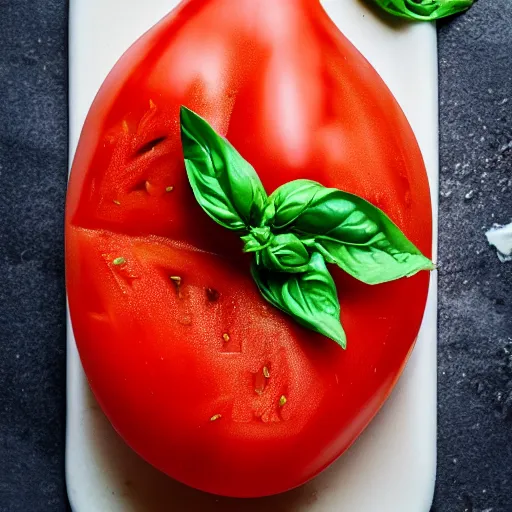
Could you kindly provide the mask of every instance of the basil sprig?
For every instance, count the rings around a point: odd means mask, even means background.
[[[386,11],[393,15],[400,17],[418,21],[431,21],[446,17],[466,10],[473,5],[474,0],[374,0],[376,4]]]
[[[360,197],[307,180],[297,180],[284,184],[268,197],[255,170],[226,139],[217,134],[205,120],[185,107],[181,107],[181,133],[186,172],[196,200],[210,217],[225,228],[238,232],[244,244],[244,252],[254,253],[252,275],[262,295],[268,302],[291,316],[299,323],[334,340],[342,347],[346,348],[346,337],[340,322],[340,307],[335,284],[325,263],[335,264],[362,282],[373,285],[413,275],[422,270],[431,270],[435,267],[382,211]]]

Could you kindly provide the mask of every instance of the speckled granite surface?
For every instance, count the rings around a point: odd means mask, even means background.
[[[0,275],[2,279],[0,287],[0,512],[18,512],[63,511],[66,506],[64,475],[65,366],[65,315],[63,264],[63,208],[66,182],[67,136],[66,2],[62,0],[0,0]]]
[[[512,263],[501,265],[485,241],[484,231],[494,223],[512,221],[512,2],[508,0],[479,0],[466,15],[439,24],[441,151],[439,404],[438,476],[434,512],[512,512],[512,278]],[[66,0],[0,0],[0,276],[0,337],[2,352],[0,359],[0,512],[59,512],[67,509],[64,476],[65,354],[62,221],[67,162]]]
[[[471,10],[451,22],[439,24],[441,179],[440,215],[439,298],[440,337],[439,342],[439,387],[438,474],[435,512],[512,512],[512,263],[501,264],[487,245],[483,232],[494,224],[512,222],[512,2],[508,0],[478,0]]]

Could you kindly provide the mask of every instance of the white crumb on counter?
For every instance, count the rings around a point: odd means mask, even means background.
[[[497,249],[499,258],[501,262],[512,261],[512,222],[504,226],[496,224],[490,230],[486,232],[486,236],[489,243]]]

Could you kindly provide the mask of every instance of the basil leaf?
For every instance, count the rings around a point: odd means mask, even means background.
[[[422,270],[431,270],[435,268],[432,262],[426,258],[389,218],[385,213],[360,197],[335,189],[324,187],[320,184],[309,180],[297,180],[283,185],[272,194],[269,200],[272,205],[266,208],[264,218],[272,229],[293,231],[311,251],[319,251],[328,263],[334,263],[357,279],[368,284],[377,284],[413,275]]]
[[[249,235],[241,236],[241,240],[245,243],[243,251],[247,253],[260,251],[270,245],[273,237],[273,234],[268,226],[252,228],[251,227]]]
[[[236,231],[248,230],[249,226],[259,224],[267,199],[267,195],[257,174],[253,168],[236,150],[228,141],[216,133],[206,121],[194,112],[182,106],[180,111],[182,144],[187,175],[196,199],[203,209],[212,219],[225,228]]]
[[[346,348],[346,337],[340,322],[340,309],[335,284],[325,264],[323,257],[318,253],[313,253],[307,271],[300,273],[293,274],[272,272],[253,264],[252,271],[253,277],[260,291],[265,299],[274,306],[293,317],[297,322],[308,328],[328,337],[338,343],[342,348]]]
[[[307,271],[310,260],[310,256],[307,249],[297,236],[291,233],[287,233],[274,236],[269,244],[260,251],[256,253],[256,264],[276,272],[282,272],[297,273]]]
[[[294,273],[307,271],[310,258],[309,252],[299,238],[295,235],[291,233],[278,234],[274,236],[267,225],[262,227],[251,228],[249,234],[241,237],[244,244],[244,252],[249,253],[255,253],[255,261],[257,265],[262,266],[269,270],[277,272],[289,272]]]
[[[270,226],[275,231],[282,231],[293,225],[299,216],[303,214],[308,208],[311,202],[320,191],[333,189],[327,189],[318,183],[310,180],[301,179],[289,182],[276,189],[271,195],[263,216],[263,223]]]
[[[431,21],[452,15],[464,11],[473,5],[474,0],[374,0],[376,4],[389,13],[396,16],[413,20],[426,21]]]

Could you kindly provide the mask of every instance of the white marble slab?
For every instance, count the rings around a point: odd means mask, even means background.
[[[261,512],[428,512],[432,501],[435,476],[436,452],[436,276],[433,272],[427,311],[415,350],[396,388],[380,413],[351,449],[327,470],[310,483],[287,494],[256,500],[236,500],[216,497],[193,490],[171,480],[141,460],[119,438],[103,415],[90,392],[80,363],[70,325],[68,325],[68,399],[66,473],[69,497],[74,512]],[[340,28],[376,68],[397,98],[413,127],[424,155],[429,175],[437,225],[438,166],[437,123],[437,51],[435,26],[430,24],[413,24],[381,18],[361,0],[323,0],[325,8]],[[70,149],[73,156],[85,117],[95,94],[111,67],[132,42],[177,4],[178,0],[70,0]]]

